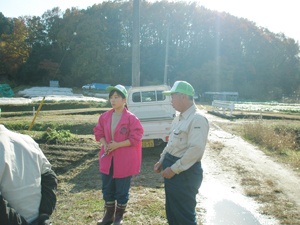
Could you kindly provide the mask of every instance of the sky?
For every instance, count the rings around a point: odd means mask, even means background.
[[[300,0],[169,0],[167,1],[180,2],[180,1],[187,2],[197,2],[206,8],[222,12],[226,12],[234,16],[244,18],[254,22],[257,26],[267,28],[272,32],[277,33],[284,33],[286,36],[294,39],[300,43],[300,14],[299,12]],[[40,16],[45,12],[55,7],[58,7],[62,10],[73,7],[77,7],[80,9],[85,9],[90,6],[101,3],[103,0],[0,0],[0,10],[4,15],[6,17],[17,17],[27,15],[36,16]],[[159,0],[147,0],[150,2],[154,2]]]

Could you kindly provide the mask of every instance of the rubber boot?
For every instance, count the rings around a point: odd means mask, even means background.
[[[117,204],[116,210],[115,217],[113,225],[118,225],[122,224],[123,220],[122,222],[123,218],[123,215],[125,211],[127,204]]]
[[[105,202],[105,214],[102,220],[103,221],[99,221],[98,220],[97,225],[108,225],[112,224],[114,220],[115,210],[115,202],[113,201],[109,201],[111,202]]]

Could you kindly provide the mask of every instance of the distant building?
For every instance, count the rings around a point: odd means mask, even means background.
[[[49,86],[52,87],[58,88],[59,86],[59,81],[55,80],[50,80],[50,82]]]
[[[239,93],[237,92],[205,92],[203,95],[203,101],[206,102],[212,102],[214,100],[231,101],[237,101],[238,99]]]

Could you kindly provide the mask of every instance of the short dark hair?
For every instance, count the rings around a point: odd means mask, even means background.
[[[112,90],[112,92],[111,90],[109,94],[109,98],[115,93],[116,93],[122,97],[124,100],[126,98],[124,94],[120,91],[116,90]]]

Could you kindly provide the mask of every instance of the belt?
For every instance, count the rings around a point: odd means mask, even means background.
[[[181,158],[179,157],[174,156],[169,153],[166,153],[165,158],[167,159],[175,162],[176,161]]]
[[[165,159],[170,160],[170,161],[175,163],[176,161],[180,159],[180,157],[178,157],[174,156],[169,153],[166,153],[165,158]],[[196,163],[192,166],[199,164],[201,165],[201,162],[194,162]]]

